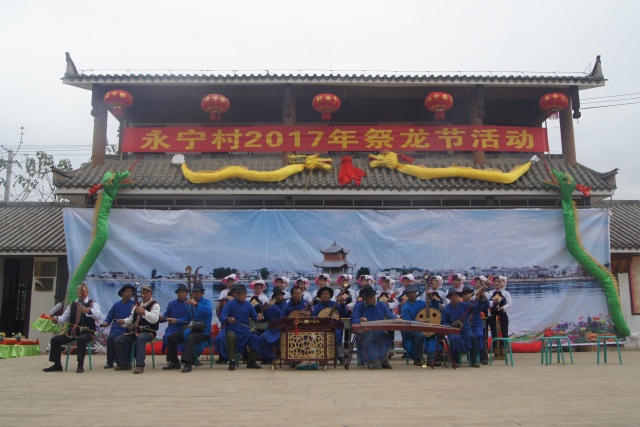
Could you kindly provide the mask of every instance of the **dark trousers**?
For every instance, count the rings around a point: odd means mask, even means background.
[[[492,338],[498,338],[497,329],[497,323],[496,318],[499,317],[499,323],[501,332],[501,336],[505,338],[509,336],[508,332],[509,320],[508,316],[503,314],[503,315],[489,317],[488,322],[491,330]]]
[[[135,334],[123,334],[114,339],[114,344],[118,360],[120,366],[130,366],[130,350],[132,343],[136,342],[136,366],[145,367],[146,345],[147,342],[151,342],[155,337],[147,331],[136,336]]]
[[[413,346],[411,357],[415,360],[420,360],[424,353],[424,344],[425,336],[423,333],[415,331],[407,331],[402,333],[403,337],[403,341],[406,340],[412,342]]]
[[[196,348],[199,343],[209,340],[209,335],[200,333],[191,333],[188,337],[185,345],[183,349],[181,359],[182,363],[195,364],[196,352]],[[167,342],[167,362],[179,363],[177,353],[178,344],[185,343],[183,332],[179,331],[169,336]]]
[[[72,339],[65,334],[61,334],[53,337],[50,342],[50,346],[49,361],[59,365],[61,362],[61,358],[62,346],[68,344]],[[77,360],[79,365],[83,365],[86,354],[86,345],[93,340],[93,334],[85,332],[73,339],[77,341]]]

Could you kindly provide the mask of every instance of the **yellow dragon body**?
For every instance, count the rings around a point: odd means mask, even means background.
[[[494,169],[487,169],[483,170],[453,165],[445,168],[432,168],[399,163],[397,153],[386,151],[378,155],[369,154],[369,166],[373,168],[380,167],[386,167],[391,169],[395,169],[402,173],[424,180],[442,178],[460,177],[504,184],[509,184],[514,182],[530,169],[532,163],[538,160],[538,156],[533,156],[531,160],[525,164],[514,167],[510,172],[504,172]]]

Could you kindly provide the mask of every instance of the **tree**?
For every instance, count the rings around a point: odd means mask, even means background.
[[[217,279],[220,279],[225,277],[231,274],[235,274],[237,271],[237,269],[228,267],[221,267],[217,268],[214,268],[212,272],[213,277]]]
[[[71,161],[67,159],[62,159],[56,163],[52,155],[40,150],[36,152],[35,156],[27,154],[19,154],[23,144],[23,128],[21,128],[21,137],[17,149],[15,149],[11,168],[11,178],[10,201],[20,202],[27,201],[58,201],[59,197],[55,193],[55,187],[53,183],[52,167],[64,171],[68,171],[72,169]],[[9,166],[9,160],[7,156],[7,159],[0,159],[0,186],[6,186],[6,170]],[[4,150],[8,151],[7,147],[1,146]]]
[[[262,267],[264,268],[260,268],[259,272],[261,277],[261,279],[265,280],[268,279],[269,275],[269,269],[266,267]]]
[[[357,278],[358,278],[363,275],[370,275],[370,269],[367,267],[361,267],[358,271],[356,277]]]

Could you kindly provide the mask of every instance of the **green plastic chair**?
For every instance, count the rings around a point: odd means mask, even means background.
[[[600,364],[600,352],[601,344],[603,350],[604,358],[603,362],[607,364],[607,347],[606,349],[607,340],[611,339],[615,341],[618,353],[619,359],[620,364],[622,364],[622,359],[620,349],[619,339],[615,336],[598,336],[596,346],[597,344],[597,364]]]

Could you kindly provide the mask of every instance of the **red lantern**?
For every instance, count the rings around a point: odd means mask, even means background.
[[[322,121],[329,121],[331,117],[331,113],[338,111],[340,109],[341,103],[340,99],[335,95],[327,93],[323,93],[317,95],[313,98],[312,105],[317,112],[322,113]]]
[[[122,90],[112,90],[107,93],[104,97],[104,101],[106,105],[110,108],[112,113],[115,117],[120,118],[123,116],[123,110],[129,108],[133,103],[133,98],[131,94],[126,91]]]
[[[208,94],[202,99],[201,104],[202,109],[206,112],[210,114],[210,121],[215,122],[220,122],[220,114],[225,113],[230,107],[230,102],[225,96],[218,94]]]
[[[431,92],[426,96],[424,103],[426,108],[430,111],[435,113],[435,120],[444,120],[445,116],[445,112],[451,108],[453,104],[453,98],[450,94],[442,92]]]
[[[541,109],[549,114],[549,119],[554,120],[558,119],[558,112],[564,110],[568,106],[569,100],[564,94],[560,93],[549,93],[540,98],[539,105]]]

